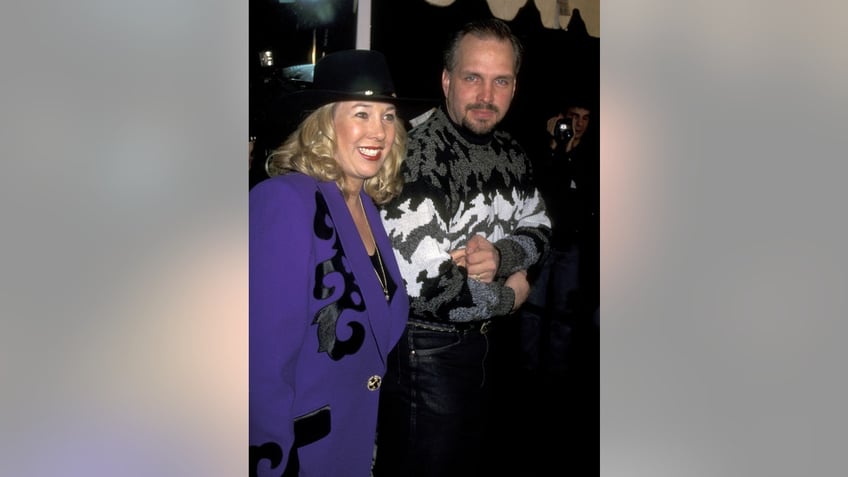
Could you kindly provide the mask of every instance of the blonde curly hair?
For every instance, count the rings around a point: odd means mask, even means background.
[[[300,172],[321,181],[334,181],[342,188],[344,179],[343,172],[334,158],[335,131],[333,117],[336,103],[330,103],[320,107],[308,115],[288,137],[281,146],[271,152],[266,161],[265,168],[270,177],[294,171]],[[378,174],[364,181],[364,190],[376,204],[380,205],[388,202],[400,193],[403,185],[403,179],[400,173],[400,167],[406,153],[407,133],[402,121],[398,118],[395,123],[395,139]]]

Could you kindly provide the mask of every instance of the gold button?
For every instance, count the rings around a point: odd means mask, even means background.
[[[380,375],[374,375],[369,378],[367,383],[367,387],[370,391],[374,391],[380,388],[382,379]]]

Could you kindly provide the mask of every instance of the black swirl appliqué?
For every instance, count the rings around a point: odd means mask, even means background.
[[[316,267],[316,280],[314,285],[313,294],[316,299],[325,299],[336,293],[336,285],[344,287],[338,299],[321,308],[312,323],[318,325],[319,352],[327,352],[330,358],[337,361],[346,355],[351,355],[358,351],[364,342],[365,328],[362,323],[350,321],[346,324],[351,330],[351,336],[345,341],[338,339],[337,328],[339,319],[345,310],[364,311],[365,307],[361,290],[354,280],[354,276],[329,212],[325,199],[320,193],[316,192],[316,213],[314,218],[313,227],[316,238],[327,241],[334,253],[330,258],[319,263]]]

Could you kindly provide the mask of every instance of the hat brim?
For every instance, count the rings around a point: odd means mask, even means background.
[[[439,104],[440,100],[421,98],[396,97],[376,94],[372,95],[359,94],[341,91],[304,89],[287,95],[283,100],[285,110],[301,114],[301,118],[313,111],[326,104],[343,101],[355,101],[384,102],[393,104],[397,107],[400,117],[407,121],[418,115]]]

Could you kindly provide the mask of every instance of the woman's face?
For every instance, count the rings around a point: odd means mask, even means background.
[[[378,173],[395,139],[397,121],[396,108],[392,103],[360,101],[343,101],[336,103],[333,115],[336,137],[336,145],[335,158],[345,176],[345,183],[352,186],[361,185],[365,180],[374,176]]]

